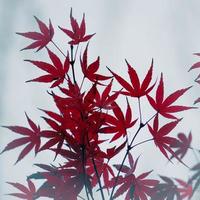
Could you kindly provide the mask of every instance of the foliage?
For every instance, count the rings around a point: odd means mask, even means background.
[[[34,164],[41,170],[28,176],[27,180],[28,188],[19,183],[8,183],[21,192],[8,194],[22,199],[33,200],[43,197],[58,200],[95,199],[94,190],[100,193],[103,200],[107,197],[111,200],[120,198],[121,195],[125,195],[124,199],[145,200],[149,199],[156,200],[179,200],[190,199],[200,183],[200,163],[191,168],[194,174],[188,181],[162,176],[158,179],[150,178],[153,170],[136,175],[136,167],[139,161],[133,151],[136,146],[153,140],[159,151],[170,161],[175,159],[187,166],[182,160],[191,147],[192,137],[191,132],[188,136],[180,132],[177,137],[170,135],[182,120],[176,113],[194,108],[190,106],[173,104],[191,88],[190,86],[175,91],[166,97],[163,95],[165,91],[163,73],[161,73],[159,82],[153,79],[153,59],[142,83],[136,71],[126,59],[128,81],[108,67],[108,75],[104,75],[98,72],[100,65],[100,56],[89,64],[88,59],[89,41],[95,34],[86,34],[85,14],[80,24],[74,17],[71,9],[70,18],[71,28],[60,28],[69,39],[69,49],[66,56],[53,40],[54,34],[54,27],[49,19],[49,26],[35,17],[41,32],[16,33],[35,41],[21,50],[34,49],[46,51],[50,61],[24,60],[46,73],[26,82],[36,82],[48,84],[50,88],[48,92],[49,97],[53,99],[57,110],[40,109],[44,114],[43,119],[48,126],[41,128],[26,115],[29,127],[21,126],[3,126],[23,137],[11,141],[1,153],[26,145],[20,153],[16,163],[25,158],[32,149],[36,155],[48,151],[53,152],[52,165]],[[143,114],[141,104],[141,100],[145,100],[154,112],[148,120],[143,121]],[[135,139],[142,130],[152,138],[136,144]],[[111,164],[114,157],[124,155],[122,161],[114,165]],[[137,102],[140,116],[135,116],[134,112],[136,108],[132,106],[132,100]],[[80,59],[76,59],[80,46],[87,42],[85,49],[80,55]],[[50,42],[64,58],[63,59],[49,47]],[[125,113],[121,107],[119,98],[123,99],[126,104]],[[112,87],[117,82],[122,88],[113,92]],[[63,163],[56,164],[58,155],[64,159]],[[39,188],[34,185],[39,180],[44,182]],[[192,66],[190,70],[200,67],[199,62]],[[161,120],[167,120],[164,125],[159,124]],[[124,164],[128,157],[129,165]],[[90,87],[84,90],[84,84]],[[82,81],[76,78],[82,76]],[[200,102],[198,97],[195,103]],[[196,80],[199,84],[199,76]],[[110,139],[104,139],[106,135]]]

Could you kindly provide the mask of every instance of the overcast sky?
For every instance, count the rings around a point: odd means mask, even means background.
[[[41,112],[36,108],[51,108],[52,103],[46,92],[46,86],[41,86],[38,84],[27,84],[24,82],[36,76],[35,68],[33,68],[22,60],[32,58],[41,60],[46,59],[46,55],[45,51],[33,55],[32,51],[20,52],[19,50],[28,44],[28,40],[16,35],[15,32],[24,32],[34,30],[38,28],[33,17],[34,15],[47,22],[50,17],[55,28],[55,40],[64,51],[66,51],[67,42],[66,37],[56,26],[69,27],[69,15],[70,9],[72,6],[74,15],[79,21],[85,12],[88,33],[97,33],[90,43],[89,54],[91,60],[94,60],[99,55],[101,59],[102,72],[107,73],[106,65],[126,78],[127,74],[124,60],[126,57],[142,77],[149,67],[152,58],[154,58],[154,78],[156,79],[163,71],[167,94],[174,91],[194,84],[193,88],[180,102],[186,105],[191,105],[196,98],[200,95],[199,88],[195,85],[193,81],[197,73],[193,72],[189,73],[187,72],[190,66],[199,59],[192,54],[200,51],[200,0],[194,0],[93,0],[36,0],[32,1],[28,0],[0,0],[0,89],[1,93],[0,102],[0,125],[26,125],[24,111],[26,111],[37,123],[43,123],[40,118]],[[33,153],[15,166],[13,166],[19,153],[18,149],[4,154],[0,156],[0,200],[8,199],[3,194],[11,192],[10,187],[4,182],[8,181],[19,182],[25,182],[26,176],[37,170],[33,165],[34,163],[43,162],[49,163],[53,160],[45,155],[41,155],[35,159]],[[188,178],[188,171],[184,166],[167,164],[166,160],[156,149],[152,148],[152,144],[147,145],[137,149],[135,153],[138,156],[143,151],[139,172],[150,168],[155,169],[155,174],[162,174],[179,177]],[[180,114],[185,117],[176,131],[181,131],[187,133],[192,130],[194,141],[193,146],[199,148],[200,143],[199,110],[193,110]],[[0,151],[9,142],[14,138],[10,131],[1,128],[0,143]],[[196,162],[192,154],[185,160],[190,164]],[[154,161],[146,159],[150,157],[155,158]],[[10,196],[8,200],[13,200]]]

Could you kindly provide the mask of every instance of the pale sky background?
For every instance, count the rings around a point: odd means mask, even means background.
[[[46,92],[47,86],[33,83],[26,84],[25,81],[37,76],[37,73],[42,74],[29,64],[22,61],[25,59],[47,60],[45,51],[35,54],[31,51],[20,52],[19,50],[29,44],[28,40],[15,34],[15,32],[22,32],[39,30],[33,17],[34,15],[47,22],[50,17],[55,28],[55,40],[64,51],[66,51],[67,42],[66,37],[56,26],[69,27],[69,16],[70,8],[73,8],[74,17],[80,20],[84,11],[86,15],[87,33],[97,33],[90,43],[89,56],[92,62],[98,56],[100,56],[102,69],[100,70],[107,72],[105,66],[109,66],[112,70],[116,71],[123,76],[128,78],[124,58],[128,59],[131,64],[135,67],[139,74],[143,77],[149,67],[152,58],[154,58],[154,81],[163,71],[167,95],[174,91],[194,84],[192,90],[185,95],[179,102],[185,105],[192,105],[193,101],[200,95],[199,88],[193,81],[198,74],[197,71],[187,72],[190,66],[199,59],[192,54],[196,52],[200,52],[200,0],[195,0],[85,0],[0,0],[0,89],[1,93],[0,102],[0,125],[26,125],[24,112],[25,110],[35,122],[42,124],[41,113],[37,108],[51,108],[52,102]],[[41,155],[35,159],[33,153],[15,166],[13,165],[20,151],[16,149],[0,156],[0,200],[14,200],[15,198],[4,196],[3,194],[14,192],[13,188],[6,184],[5,181],[18,182],[25,182],[26,176],[38,170],[33,164],[36,163],[50,163],[53,159],[49,154]],[[189,175],[188,170],[183,166],[174,162],[174,165],[168,164],[166,160],[154,146],[151,142],[136,149],[133,153],[136,157],[143,152],[140,162],[138,166],[137,174],[150,169],[154,169],[154,175],[159,174],[182,178],[186,180]],[[193,147],[200,148],[199,110],[192,110],[184,112],[179,115],[185,117],[180,124],[174,133],[183,132],[188,133],[192,130],[193,136]],[[1,127],[0,144],[0,152],[16,135]],[[196,162],[192,152],[183,160],[190,165]],[[145,111],[149,112],[144,101],[143,105]],[[137,141],[141,141],[144,137],[140,136]],[[137,107],[135,110],[135,116],[137,116]]]

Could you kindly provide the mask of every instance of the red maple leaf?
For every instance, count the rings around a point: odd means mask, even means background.
[[[86,33],[86,32],[85,15],[83,15],[82,21],[80,25],[78,24],[76,19],[72,16],[72,10],[71,8],[70,17],[72,30],[67,29],[59,27],[60,29],[72,39],[69,43],[69,44],[74,45],[76,45],[80,43],[81,42],[86,42],[91,39],[94,34],[89,35],[85,35]]]
[[[193,190],[192,185],[187,183],[184,181],[180,179],[176,179],[178,178],[174,179],[178,182],[181,187],[178,187],[177,189],[180,194],[182,200],[187,198],[188,200],[191,199],[191,198],[193,194]]]
[[[161,76],[159,84],[156,91],[156,96],[155,101],[151,96],[147,95],[148,100],[151,105],[158,113],[167,118],[176,119],[178,119],[171,113],[174,113],[186,110],[193,108],[194,107],[182,106],[176,105],[172,105],[173,103],[187,91],[192,87],[189,87],[182,89],[176,91],[171,94],[166,98],[164,100],[164,87],[163,76],[161,73]]]
[[[88,49],[88,45],[87,44],[85,51],[84,51],[82,59],[80,57],[80,60],[82,71],[84,75],[84,79],[85,77],[87,78],[91,81],[95,83],[99,83],[99,81],[107,80],[111,78],[111,77],[106,76],[102,75],[96,73],[99,68],[100,63],[100,59],[99,57],[92,63],[88,65],[87,56]]]
[[[59,85],[63,82],[68,71],[70,66],[69,56],[66,57],[64,64],[63,65],[59,58],[59,57],[47,48],[48,54],[52,62],[52,64],[50,64],[42,61],[24,60],[31,63],[40,69],[47,72],[49,74],[44,75],[34,79],[27,81],[28,82],[45,82],[43,83],[53,82],[52,86],[51,84],[51,88],[52,88]]]
[[[28,184],[28,187],[26,187],[23,185],[19,183],[7,182],[9,184],[21,191],[21,193],[13,193],[7,194],[13,196],[14,196],[20,199],[32,200],[36,199],[37,195],[36,194],[36,189],[34,184],[31,180],[27,180]]]
[[[26,47],[20,50],[33,49],[38,48],[37,51],[41,50],[44,47],[52,40],[54,33],[54,29],[49,18],[49,22],[49,27],[48,27],[40,20],[36,17],[35,18],[38,24],[39,28],[41,32],[42,33],[36,32],[30,32],[20,33],[18,32],[16,33],[27,38],[34,40],[34,42]]]
[[[120,93],[125,95],[127,96],[138,97],[138,98],[148,94],[153,88],[155,84],[154,84],[151,86],[149,86],[150,83],[152,79],[153,63],[153,59],[150,67],[142,83],[143,84],[141,84],[138,76],[134,68],[126,61],[126,63],[128,67],[128,72],[131,83],[132,84],[130,84],[120,76],[113,72],[108,68],[111,73],[112,73],[115,78],[121,85],[126,91],[121,91]]]
[[[120,92],[115,92],[114,94],[110,95],[112,85],[113,81],[113,79],[105,88],[102,93],[103,94],[100,94],[97,88],[97,84],[95,82],[92,87],[89,91],[85,97],[85,100],[89,103],[90,103],[93,108],[97,107],[98,108],[101,110],[101,109],[105,109],[108,110],[113,108],[111,104],[116,100],[119,95]]]
[[[178,158],[171,148],[170,145],[175,143],[177,140],[176,138],[168,136],[168,135],[176,126],[180,121],[181,119],[170,122],[166,124],[160,128],[159,129],[159,124],[158,115],[155,116],[153,126],[152,128],[149,124],[148,127],[148,128],[153,137],[155,143],[158,147],[164,156],[169,160],[170,160],[168,155],[167,152],[168,152],[178,159],[179,160]]]
[[[147,200],[147,197],[153,195],[153,188],[160,182],[157,180],[149,179],[145,179],[152,171],[147,172],[143,173],[137,177],[133,174],[135,170],[137,165],[138,159],[134,162],[133,158],[131,154],[128,155],[129,159],[129,163],[130,167],[123,165],[121,169],[121,172],[125,174],[124,177],[120,176],[118,180],[118,185],[120,185],[116,192],[115,191],[114,198],[115,198],[121,195],[126,192],[126,195],[125,200],[135,199],[140,200]],[[120,165],[114,165],[117,169],[118,171],[120,167]],[[112,179],[115,180],[115,178]]]
[[[41,137],[47,138],[49,140],[40,148],[40,152],[41,151],[49,149],[55,145],[57,145],[55,153],[56,153],[55,158],[56,158],[62,147],[65,140],[67,134],[66,131],[64,120],[64,118],[60,115],[50,111],[42,110],[51,118],[43,117],[42,117],[46,122],[53,130],[44,130],[40,133]]]
[[[125,146],[127,142],[125,140],[125,142],[120,145],[120,146],[116,148],[116,146],[115,146],[111,148],[107,148],[106,153],[106,158],[109,160],[119,153]]]
[[[192,139],[192,135],[190,131],[188,138],[184,133],[179,133],[178,136],[178,140],[175,142],[170,144],[170,147],[174,149],[175,149],[177,150],[173,153],[177,154],[175,155],[181,159],[184,157],[190,147]],[[170,159],[171,159],[174,157],[172,156]]]
[[[111,140],[111,142],[115,140],[116,140],[122,136],[125,137],[127,134],[127,129],[133,127],[137,120],[132,120],[132,112],[129,104],[127,99],[127,107],[125,117],[121,109],[117,103],[115,102],[110,105],[113,107],[113,112],[115,116],[115,117],[111,115],[107,114],[103,114],[101,115],[105,117],[105,122],[107,126],[101,128],[100,131],[101,133],[110,134],[115,133],[115,134]]]
[[[31,129],[25,128],[27,127],[17,126],[2,126],[6,128],[7,128],[16,133],[24,136],[24,137],[17,139],[16,139],[9,143],[7,145],[1,153],[8,151],[20,146],[27,144],[23,150],[21,152],[16,162],[16,163],[20,161],[22,159],[34,148],[35,148],[35,154],[37,154],[39,150],[41,141],[40,138],[40,127],[35,124],[28,116],[26,113],[26,117],[30,127],[31,127]]]

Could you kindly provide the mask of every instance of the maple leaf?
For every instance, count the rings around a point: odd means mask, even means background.
[[[190,147],[192,139],[192,136],[191,131],[188,136],[188,137],[183,133],[179,133],[178,136],[178,140],[175,142],[170,144],[170,147],[174,149],[176,149],[176,151],[174,152],[176,156],[180,158],[181,160],[184,157]],[[170,159],[174,158],[173,157],[172,155]]]
[[[152,196],[153,194],[153,189],[159,182],[159,181],[151,179],[145,179],[152,171],[147,172],[143,173],[137,177],[133,174],[136,168],[138,160],[138,157],[134,163],[134,161],[132,156],[129,152],[128,159],[129,157],[129,163],[130,167],[123,165],[121,169],[121,172],[125,174],[124,177],[120,176],[118,181],[118,185],[120,185],[117,191],[115,192],[114,197],[115,198],[121,195],[126,192],[127,192],[126,195],[125,200],[135,199],[140,200],[147,200],[147,196]],[[120,167],[120,165],[115,165],[113,166],[117,168],[118,171]],[[115,179],[116,178],[112,179],[115,180]]]
[[[13,193],[7,194],[13,196],[14,196],[20,199],[33,200],[37,198],[35,185],[34,184],[31,180],[27,180],[28,184],[28,187],[25,186],[19,183],[7,182],[7,183],[11,185],[19,190],[20,190],[21,193]]]
[[[67,29],[59,27],[64,33],[72,39],[72,40],[68,42],[68,43],[72,45],[76,45],[82,42],[86,42],[91,39],[93,35],[96,35],[94,34],[86,35],[86,27],[85,20],[85,16],[83,13],[83,17],[80,25],[78,24],[76,19],[75,19],[72,14],[72,10],[71,8],[70,14],[70,18],[72,30]]]
[[[161,73],[161,76],[159,84],[156,91],[156,96],[155,101],[151,96],[147,95],[148,100],[150,104],[158,113],[167,118],[176,119],[178,119],[171,113],[174,113],[190,109],[195,107],[182,106],[176,105],[171,105],[187,91],[191,88],[191,86],[183,89],[178,90],[169,95],[168,97],[164,99],[164,87],[163,76]]]
[[[125,140],[125,142],[120,145],[120,146],[116,148],[116,146],[115,146],[111,148],[107,148],[106,153],[106,158],[109,160],[119,153],[125,146],[127,142]]]
[[[146,95],[152,90],[155,84],[155,83],[151,86],[149,86],[150,83],[152,79],[153,65],[153,59],[151,65],[142,83],[143,84],[141,84],[138,76],[135,70],[126,60],[126,63],[128,67],[128,72],[131,83],[132,84],[130,84],[120,76],[113,72],[108,68],[108,70],[112,73],[115,78],[121,85],[126,91],[121,91],[120,93],[124,95],[134,97],[138,97],[138,98]]]
[[[39,126],[35,126],[37,125],[30,119],[26,113],[25,112],[28,123],[31,128],[31,129],[25,127],[19,126],[2,126],[16,133],[24,136],[24,137],[16,139],[9,143],[7,145],[1,153],[8,151],[20,146],[27,144],[21,152],[15,164],[21,160],[34,148],[35,148],[35,154],[37,154],[39,150],[41,141],[40,138],[40,132],[41,134],[40,128]]]
[[[165,176],[160,176],[160,177],[164,183],[162,182],[155,186],[154,190],[154,194],[151,196],[151,200],[172,200],[174,199],[181,200],[181,197],[177,187],[173,181],[173,180]]]
[[[51,148],[53,146],[57,144],[56,153],[55,158],[56,158],[63,145],[65,139],[67,134],[66,133],[65,127],[63,123],[63,117],[53,112],[49,111],[43,110],[46,114],[50,116],[52,118],[42,117],[46,122],[53,130],[43,130],[40,134],[41,137],[48,138],[48,140],[40,149],[40,151],[46,150]]]
[[[40,69],[48,73],[49,74],[44,75],[34,79],[25,82],[42,82],[46,83],[53,82],[53,83],[51,86],[51,88],[55,87],[59,85],[63,82],[68,71],[70,66],[69,56],[68,54],[63,65],[59,58],[59,57],[47,48],[49,58],[50,58],[53,64],[50,64],[42,61],[24,60],[31,63]]]
[[[102,93],[103,94],[100,94],[97,88],[97,84],[95,82],[92,87],[89,91],[85,97],[86,102],[88,102],[93,108],[96,107],[100,109],[104,109],[108,110],[114,108],[110,105],[116,100],[120,93],[121,92],[115,92],[114,94],[110,95],[112,85],[113,81],[112,79],[111,82],[107,85]]]
[[[99,68],[100,63],[100,59],[99,57],[92,63],[88,65],[87,57],[88,47],[88,43],[86,47],[86,48],[83,54],[83,56],[80,60],[82,71],[84,75],[84,77],[88,78],[91,81],[95,83],[101,84],[98,82],[100,81],[107,80],[111,78],[111,77],[106,76],[98,74],[96,74],[96,73]]]
[[[26,47],[20,50],[33,49],[38,48],[37,51],[41,50],[43,48],[52,40],[54,33],[54,29],[50,20],[49,18],[49,27],[48,27],[40,20],[36,17],[35,18],[38,24],[39,28],[41,32],[42,33],[36,32],[29,32],[21,33],[17,32],[16,34],[23,36],[30,39],[34,40],[34,42]]]
[[[133,126],[134,126],[137,121],[137,118],[136,120],[132,120],[132,112],[129,104],[127,99],[127,107],[125,117],[121,109],[117,103],[115,102],[110,105],[113,107],[113,110],[115,117],[111,115],[107,114],[102,114],[105,118],[105,124],[106,122],[107,126],[103,127],[99,130],[101,133],[110,134],[115,133],[115,134],[111,140],[110,142],[116,140],[122,136],[125,137],[127,134],[127,129],[132,127]]]
[[[104,163],[104,159],[102,159],[102,157],[95,156],[94,162],[95,160],[95,166],[97,169],[100,178],[102,175],[104,183],[104,188],[108,188],[110,184],[110,174],[112,178],[113,176],[114,178],[114,173],[112,168],[111,167],[108,163]],[[98,179],[95,172],[94,167],[94,166],[91,160],[88,160],[87,165],[87,174],[91,174],[89,175],[92,176],[92,180],[91,183],[93,187],[97,185],[98,181]]]
[[[180,196],[182,200],[186,198],[189,200],[189,198],[190,200],[193,194],[193,189],[191,184],[187,183],[184,181],[180,179],[176,179],[178,178],[174,179],[178,182],[181,187],[178,187],[177,189],[180,194]]]
[[[177,139],[172,137],[167,136],[177,125],[180,121],[181,119],[170,122],[166,124],[160,128],[159,129],[159,124],[158,115],[155,116],[153,126],[152,128],[149,124],[148,127],[148,128],[153,137],[155,143],[158,147],[163,155],[169,160],[170,160],[168,155],[167,152],[167,151],[179,160],[180,160],[177,156],[173,151],[170,146],[172,144],[176,143],[177,141]]]
[[[96,106],[101,109],[103,108],[104,109],[112,109],[112,105],[119,95],[120,93],[119,91],[114,93],[115,94],[110,95],[111,87],[112,87],[113,79],[106,87],[102,93],[102,94],[100,97],[98,90],[97,90],[95,98],[95,106]]]

